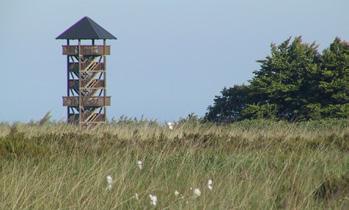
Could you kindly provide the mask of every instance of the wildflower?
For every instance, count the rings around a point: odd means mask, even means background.
[[[177,190],[174,192],[175,196],[181,195],[180,194]]]
[[[107,183],[111,185],[113,181],[112,176],[109,175],[105,178],[107,179]]]
[[[138,162],[137,160],[137,164],[140,170],[144,169],[143,168],[143,162],[139,160]]]
[[[169,129],[172,130],[174,129],[174,123],[172,122],[168,122],[167,124]]]
[[[194,197],[200,197],[201,193],[200,189],[199,188],[195,188],[193,191]]]
[[[139,200],[139,196],[138,193],[135,193],[135,199],[138,200]]]
[[[212,179],[209,179],[207,185],[208,189],[211,190],[213,189],[213,183]]]
[[[110,190],[112,189],[112,185],[113,181],[112,176],[108,175],[106,178],[107,182],[107,190],[111,191]]]
[[[151,205],[156,206],[157,204],[157,200],[158,202],[157,197],[156,195],[149,194],[149,195],[151,202],[150,201]]]

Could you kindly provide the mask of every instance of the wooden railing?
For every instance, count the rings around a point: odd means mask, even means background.
[[[99,80],[95,79],[94,82],[95,80],[93,87],[88,87],[91,88],[104,88],[104,84],[105,84],[104,80]],[[69,80],[69,88],[76,89],[80,88],[79,87],[79,80]],[[85,86],[87,85],[89,81],[81,81],[81,82],[82,87],[89,88]]]
[[[79,70],[79,63],[70,63],[69,66],[69,71],[76,72],[80,71]],[[96,63],[98,64],[94,67],[93,71],[102,71],[106,68],[104,68],[104,63]],[[83,70],[87,68],[89,64],[90,63],[82,63],[81,65],[81,69]]]
[[[88,106],[97,107],[106,106],[110,106],[111,102],[111,97],[106,95],[105,100],[103,96],[84,96],[86,97],[81,97],[82,101],[82,103],[81,101],[82,106]],[[71,96],[69,97],[63,97],[63,106],[72,106],[76,107],[79,106],[79,96]]]
[[[107,46],[101,45],[80,45],[80,55],[110,55],[110,46],[106,45]],[[66,45],[61,47],[63,47],[63,55],[79,55],[79,46],[77,45],[70,45],[68,46]]]

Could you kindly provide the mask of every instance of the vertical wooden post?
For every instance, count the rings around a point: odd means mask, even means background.
[[[107,84],[106,75],[106,68],[107,70],[106,65],[106,39],[103,39],[103,55],[104,71],[104,96],[103,94],[104,98],[104,122],[107,122],[107,113],[106,104],[106,100],[107,88],[106,90],[107,85],[106,82]]]
[[[70,96],[69,85],[69,55],[67,55],[67,94],[68,98]],[[68,107],[67,105],[67,123],[69,123],[70,109],[69,105]],[[67,39],[67,46],[69,46],[69,39]]]
[[[78,92],[79,96],[79,123],[78,121],[81,130],[82,126],[82,100],[81,89],[82,85],[81,68],[81,41],[79,38],[78,43],[78,53],[79,69],[79,94]]]

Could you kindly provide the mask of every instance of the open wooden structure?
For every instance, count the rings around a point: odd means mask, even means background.
[[[67,55],[67,96],[63,96],[63,106],[67,106],[67,122],[73,124],[79,124],[80,126],[87,127],[101,123],[105,123],[107,118],[106,107],[111,105],[111,101],[110,96],[107,96],[106,79],[106,56],[110,54],[110,46],[106,45],[106,39],[116,39],[116,37],[111,34],[88,17],[84,17],[56,38],[66,40],[66,45],[63,45],[63,55]],[[73,45],[72,42],[78,42]],[[101,42],[100,44],[96,44],[96,42]],[[89,45],[85,43],[89,41]]]

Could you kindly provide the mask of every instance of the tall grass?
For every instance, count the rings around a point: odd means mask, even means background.
[[[349,152],[349,123],[345,121],[322,121],[293,124],[282,122],[258,121],[247,121],[224,126],[194,122],[183,122],[175,126],[175,130],[170,130],[164,125],[151,121],[119,120],[99,128],[84,130],[61,123],[0,125],[0,209],[7,209],[348,209],[349,205]],[[106,175],[113,176],[112,190],[107,190]],[[157,195],[158,201],[157,206],[151,206],[149,194]],[[199,198],[193,195],[193,188],[199,188],[202,194]],[[213,190],[208,190],[207,183],[209,179],[213,179]],[[143,163],[143,170],[139,169],[137,163],[140,159]],[[177,190],[181,194],[177,196],[173,193]]]

